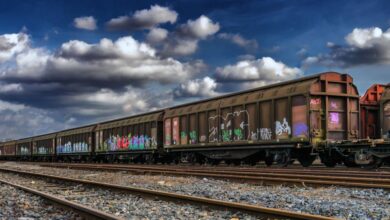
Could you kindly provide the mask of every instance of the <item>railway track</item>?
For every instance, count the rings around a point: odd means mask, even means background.
[[[377,173],[358,171],[345,171],[317,170],[287,169],[238,168],[234,169],[218,168],[213,169],[196,167],[192,168],[188,167],[161,166],[139,165],[124,165],[106,164],[102,165],[92,164],[74,164],[52,163],[39,163],[39,165],[49,167],[93,170],[110,171],[124,171],[139,174],[168,175],[189,176],[203,177],[241,181],[252,183],[269,183],[320,186],[328,186],[332,185],[349,187],[376,188],[390,189],[390,172],[375,172]]]
[[[22,185],[2,179],[0,179],[0,184],[5,184],[32,194],[43,198],[48,201],[48,202],[53,203],[65,208],[73,211],[79,214],[85,218],[88,219],[92,219],[113,220],[121,220],[122,218],[117,217],[117,216],[106,213],[96,209],[79,204],[51,194],[41,191]]]
[[[220,200],[188,195],[162,191],[140,188],[117,185],[92,181],[71,178],[23,171],[4,168],[0,168],[0,171],[17,175],[49,180],[47,187],[52,187],[49,185],[55,182],[64,185],[67,183],[73,183],[107,189],[111,191],[116,191],[139,195],[143,195],[154,198],[158,197],[159,199],[185,203],[183,204],[194,203],[200,205],[205,205],[227,210],[234,210],[261,216],[269,216],[280,219],[304,219],[325,220],[334,219],[334,218],[316,215],[294,212],[286,210],[264,207],[262,206],[245,204]],[[7,182],[8,181],[0,181],[7,184],[11,184],[16,187],[35,193],[39,193],[40,196],[49,197],[47,194],[33,189],[29,189],[25,186]],[[104,219],[119,219],[119,217],[107,215]],[[54,198],[55,201],[67,203],[62,199]],[[84,207],[85,210],[90,210],[86,207]]]

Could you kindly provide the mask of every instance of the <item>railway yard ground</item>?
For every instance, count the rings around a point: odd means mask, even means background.
[[[214,173],[223,172],[230,169],[232,173],[240,171],[244,174],[248,173],[289,174],[291,179],[307,176],[311,172],[316,177],[333,176],[328,172],[333,172],[335,178],[343,175],[347,178],[355,178],[365,184],[379,181],[381,185],[389,186],[390,176],[390,171],[383,169],[376,171],[367,171],[356,169],[339,169],[313,168],[307,169],[285,168],[272,168],[265,172],[263,168],[217,167],[201,167],[157,165],[81,164],[58,164],[64,167],[51,167],[49,163],[26,163],[7,162],[1,163],[0,180],[19,184],[98,211],[118,219],[292,219],[296,218],[307,219],[390,219],[390,188],[334,185],[328,184],[322,184],[308,185],[304,183],[309,179],[302,179],[301,183],[239,181],[220,177],[216,178],[203,176],[199,174],[202,170]],[[0,218],[5,219],[71,219],[84,218],[76,211],[65,211],[60,207],[51,205],[38,196],[27,193],[1,182],[0,186],[1,190],[0,207]],[[183,174],[179,175],[168,172],[173,170],[191,171],[200,175]],[[129,168],[137,168],[141,171],[136,173]],[[160,170],[161,172],[149,172],[153,170]],[[41,209],[36,207],[50,207]]]

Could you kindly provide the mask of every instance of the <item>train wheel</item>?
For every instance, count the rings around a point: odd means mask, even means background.
[[[266,166],[270,167],[273,163],[273,157],[271,156],[269,156],[265,158],[265,162]]]
[[[298,157],[298,160],[303,167],[307,167],[311,166],[316,158],[316,156],[307,155],[305,156]]]
[[[346,167],[357,167],[357,165],[355,161],[354,155],[351,155],[349,156],[345,158],[344,158],[343,162]]]

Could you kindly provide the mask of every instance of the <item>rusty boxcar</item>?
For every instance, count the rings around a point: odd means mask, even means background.
[[[81,127],[65,130],[57,133],[56,150],[56,154],[58,159],[67,161],[76,160],[90,160],[92,156],[94,145],[94,130],[97,125],[91,125],[87,126]]]
[[[332,72],[328,72],[275,84],[241,92],[178,106],[167,109],[164,116],[164,147],[169,152],[176,153],[176,157],[182,160],[207,160],[217,163],[222,160],[235,163],[245,161],[252,164],[263,158],[268,165],[274,162],[287,163],[293,158],[298,159],[302,165],[307,166],[311,164],[315,157],[312,153],[314,147],[319,143],[325,141],[334,141],[346,139],[357,139],[359,134],[359,99],[358,92],[349,75]]]
[[[55,156],[56,137],[56,133],[52,133],[50,134],[49,134],[33,137],[32,144],[32,151],[33,159],[36,160],[53,160]]]
[[[389,140],[390,138],[390,84],[387,84],[384,89],[384,90],[380,103],[381,114],[380,112],[381,120],[381,126],[382,128],[381,133],[383,138],[387,140]]]
[[[16,146],[16,154],[18,158],[24,160],[22,159],[27,159],[31,157],[32,151],[32,138],[24,138],[26,139],[21,139],[17,141]]]
[[[361,139],[375,139],[381,138],[380,123],[379,124],[380,118],[380,101],[382,94],[384,90],[384,85],[377,84],[372,85],[360,99],[361,129]]]
[[[5,141],[7,142],[3,142],[0,146],[0,156],[5,159],[14,159],[16,155],[15,156],[15,151],[16,141]]]
[[[154,160],[156,155],[162,147],[162,123],[163,111],[157,111],[133,116],[101,123],[98,124],[95,131],[95,153],[99,159],[104,159],[110,161],[119,159],[124,160],[130,159],[136,161]]]

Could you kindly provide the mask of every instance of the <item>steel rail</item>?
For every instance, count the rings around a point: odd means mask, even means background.
[[[54,167],[60,167],[94,170],[126,171],[134,173],[139,173],[143,174],[147,173],[154,174],[189,176],[207,177],[223,179],[228,179],[243,180],[253,182],[266,182],[289,183],[295,183],[304,185],[308,184],[315,185],[337,185],[350,187],[371,188],[377,188],[390,189],[390,179],[366,178],[349,177],[331,176],[312,175],[290,174],[257,173],[229,172],[208,171],[202,170],[203,171],[195,170],[179,170],[151,169],[139,167],[137,168],[118,168],[114,167],[83,165],[78,164],[76,165],[54,165]]]
[[[8,185],[38,196],[43,198],[53,203],[58,204],[64,207],[75,211],[83,216],[88,216],[88,217],[93,219],[112,220],[122,220],[123,218],[103,212],[99,210],[88,207],[59,197],[43,192],[24,186],[18,184],[12,183],[8,181],[0,179],[0,183]]]
[[[44,178],[49,178],[57,180],[71,182],[105,188],[113,190],[117,190],[132,193],[142,194],[157,197],[174,200],[175,201],[179,200],[182,202],[187,202],[213,206],[222,208],[227,209],[231,209],[262,215],[266,214],[278,217],[298,219],[326,220],[336,219],[335,218],[291,211],[280,209],[264,207],[264,206],[246,204],[235,202],[226,201],[195,196],[186,195],[182,194],[149,189],[134,187],[125,186],[114,184],[105,183],[86,180],[43,174],[35,173],[4,168],[0,168],[0,172],[1,171],[16,173],[26,175],[34,176]]]

